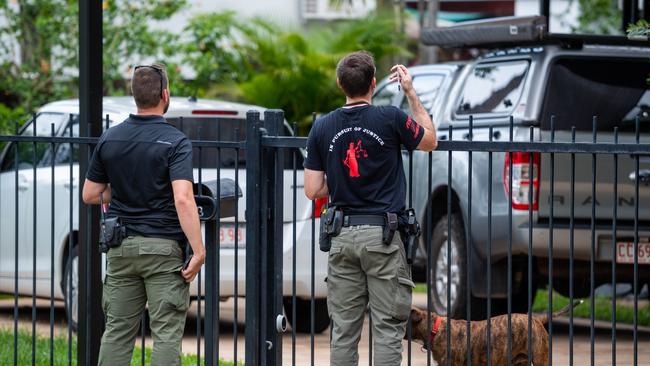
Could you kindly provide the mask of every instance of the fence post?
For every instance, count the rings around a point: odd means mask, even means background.
[[[260,351],[262,339],[261,324],[261,264],[261,198],[261,170],[262,172],[260,115],[258,111],[252,110],[247,112],[246,135],[246,214],[246,308],[245,341],[246,349],[245,364],[252,366],[261,365],[261,355]]]
[[[217,366],[219,362],[215,344],[219,341],[216,337],[216,330],[219,325],[216,313],[216,309],[219,305],[219,301],[217,291],[217,274],[216,270],[219,259],[220,248],[216,246],[217,225],[215,221],[220,219],[221,213],[217,211],[215,220],[209,220],[204,222],[205,232],[206,260],[205,263],[205,366]],[[217,208],[220,208],[220,204],[217,204]],[[216,192],[209,192],[210,195]],[[221,183],[217,181],[217,186]],[[215,198],[220,200],[220,196]]]
[[[286,324],[283,314],[282,307],[283,243],[283,184],[284,164],[282,150],[278,148],[267,148],[264,154],[263,175],[264,182],[263,186],[267,210],[266,221],[263,232],[262,242],[265,246],[263,252],[263,277],[264,283],[263,290],[266,296],[262,299],[265,303],[263,309],[265,313],[263,317],[264,321],[266,350],[265,357],[265,364],[270,366],[282,364],[282,338],[279,334],[284,331]],[[265,115],[265,126],[267,127],[269,136],[277,137],[283,127],[284,115],[282,110],[266,110]]]
[[[97,365],[101,338],[104,326],[101,304],[102,295],[101,264],[101,255],[98,244],[99,208],[83,205],[79,194],[79,232],[77,245],[79,250],[78,334],[77,365]],[[79,64],[80,136],[100,136],[102,131],[102,2],[97,0],[79,2]],[[90,145],[81,143],[79,157],[79,193],[83,186],[84,177],[90,156]]]

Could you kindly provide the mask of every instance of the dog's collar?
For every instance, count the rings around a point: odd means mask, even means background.
[[[430,336],[430,344],[432,345],[436,334],[437,334],[443,317],[437,316],[432,328],[432,330]]]

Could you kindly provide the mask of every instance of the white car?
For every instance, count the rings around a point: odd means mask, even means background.
[[[35,160],[33,142],[19,143],[18,152],[13,144],[7,145],[0,156],[0,282],[0,292],[13,293],[15,289],[16,246],[18,250],[18,293],[27,297],[33,294],[34,264],[36,281],[35,296],[49,298],[52,267],[54,276],[54,299],[64,299],[69,321],[76,327],[77,306],[78,261],[77,257],[79,205],[79,187],[78,146],[66,143],[54,145],[54,155],[50,143],[37,143]],[[294,188],[291,152],[287,153],[284,183],[284,256],[283,287],[285,310],[291,322],[292,269],[293,251],[293,189],[299,189],[296,193],[296,286],[297,304],[296,313],[301,321],[294,325],[298,331],[308,332],[310,327],[311,266],[303,264],[311,262],[312,245],[311,236],[312,203],[304,197],[303,187],[302,152],[297,155],[297,183]],[[169,110],[165,116],[170,123],[182,129],[191,140],[245,141],[246,112],[252,109],[259,110],[263,119],[264,108],[220,101],[172,98]],[[220,299],[224,300],[235,295],[236,282],[239,296],[245,296],[246,264],[245,255],[245,194],[238,202],[237,248],[235,248],[235,218],[222,219],[220,233]],[[216,148],[203,148],[199,158],[199,149],[194,147],[194,178],[198,183],[200,162],[202,181],[217,179],[217,166],[222,178],[237,179],[242,192],[246,192],[245,152],[222,148],[219,161]],[[36,115],[36,135],[50,136],[52,127],[58,136],[78,135],[79,100],[65,100],[44,105]],[[316,312],[315,329],[320,332],[329,326],[326,303],[326,290],[327,257],[316,248],[315,284]],[[131,97],[104,97],[103,102],[103,115],[108,117],[109,125],[119,124],[137,110]],[[29,120],[21,130],[20,135],[33,135],[34,121]],[[199,295],[197,280],[191,285],[191,296],[195,299]],[[73,277],[71,291],[66,291],[69,276]],[[285,122],[285,134],[292,134],[291,127]],[[201,296],[205,295],[203,279],[201,286]],[[235,272],[235,256],[238,256],[238,268]],[[34,159],[36,163],[36,176],[34,179]],[[19,161],[16,174],[16,153]],[[52,174],[52,157],[55,166]],[[34,189],[37,199],[34,205]],[[69,241],[73,249],[69,252]]]

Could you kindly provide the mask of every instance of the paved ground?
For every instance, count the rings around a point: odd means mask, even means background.
[[[294,349],[295,351],[295,365],[309,365],[313,356],[315,365],[327,365],[329,361],[329,332],[314,336],[314,353],[310,351],[311,336],[298,334],[293,349],[291,332],[287,332],[283,338],[283,364],[292,365]],[[233,360],[237,351],[237,358],[243,361],[245,353],[243,331],[244,319],[239,319],[237,343],[234,342],[234,328],[233,323],[234,305],[232,300],[222,303],[221,310],[222,322],[220,328],[219,354],[222,359]],[[573,358],[575,366],[589,364],[591,347],[588,321],[575,320],[573,347]],[[569,331],[567,319],[558,319],[554,324],[553,351],[553,364],[564,365],[569,364]],[[599,322],[596,327],[595,351],[596,365],[611,365],[611,331],[607,322]],[[617,330],[617,345],[616,349],[617,365],[633,365],[633,338],[628,326]],[[196,304],[194,302],[188,318],[183,347],[185,353],[197,353],[196,334],[196,321],[197,317]],[[49,301],[37,300],[37,332],[45,336],[49,335]],[[650,359],[650,328],[642,328],[639,333],[638,354],[639,365],[644,364]],[[11,328],[13,324],[13,300],[0,300],[0,328]],[[31,299],[21,299],[19,307],[20,311],[20,327],[31,330]],[[55,305],[55,334],[66,335],[67,331],[62,303],[58,302]],[[367,321],[360,346],[360,365],[367,365],[369,356]],[[411,355],[412,365],[427,365],[426,354],[422,352],[419,345],[413,343]],[[426,298],[417,295],[413,300],[416,305],[425,306]],[[404,360],[403,365],[407,365],[408,343],[404,341]],[[240,301],[239,314],[244,314],[243,301]],[[146,343],[150,345],[152,341],[147,336]],[[142,339],[138,339],[138,345]]]

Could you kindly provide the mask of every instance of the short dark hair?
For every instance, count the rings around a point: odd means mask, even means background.
[[[349,54],[339,61],[336,70],[336,75],[339,81],[339,84],[348,97],[355,97],[362,96],[368,93],[374,77],[376,69],[373,56],[368,51],[358,51]]]
[[[136,66],[131,84],[131,90],[138,108],[152,108],[157,106],[162,98],[162,91],[167,88],[168,81],[165,66],[161,64],[153,64],[149,66]]]

